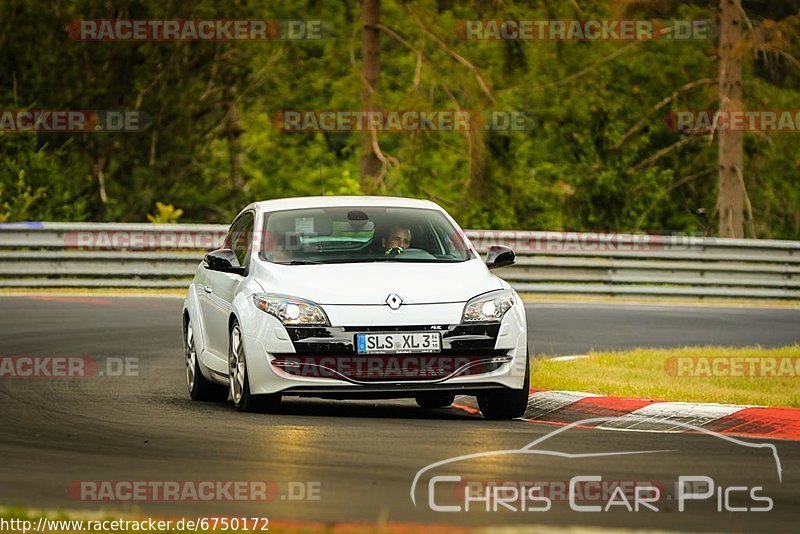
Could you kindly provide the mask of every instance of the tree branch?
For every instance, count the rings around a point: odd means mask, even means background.
[[[701,171],[685,176],[674,182],[665,190],[663,195],[660,195],[654,199],[642,213],[637,220],[634,229],[639,230],[646,217],[651,211],[655,204],[659,202],[663,198],[668,196],[673,191],[682,185],[696,179],[706,175],[711,174],[715,171],[715,167],[710,167]]]
[[[629,172],[634,172],[651,165],[656,161],[673,151],[680,148],[693,141],[700,138],[696,136],[687,136],[668,146],[663,148],[629,169]]]
[[[373,152],[382,165],[380,174],[376,179],[378,182],[382,191],[386,193],[386,188],[384,180],[388,172],[389,168],[399,166],[400,163],[398,159],[387,154],[384,154],[380,147],[378,140],[377,133],[375,128],[370,129],[371,144]]]
[[[411,51],[415,53],[416,60],[413,83],[413,88],[415,92],[418,90],[421,78],[421,70],[423,59],[422,49],[417,49],[413,46],[396,32],[390,28],[382,24],[377,24],[376,27],[380,30],[386,33]]]
[[[633,41],[618,49],[601,60],[599,62],[591,64],[584,68],[560,80],[541,85],[535,86],[530,90],[535,90],[548,88],[563,85],[572,81],[600,66],[611,61],[624,53],[636,45],[645,41]]]
[[[670,193],[679,187],[687,183],[696,179],[712,173],[716,170],[715,167],[710,167],[700,171],[696,172],[685,176],[677,180],[667,188],[667,193]]]
[[[703,78],[685,84],[671,93],[669,96],[660,101],[643,115],[641,119],[624,133],[621,138],[613,147],[618,149],[628,138],[642,129],[647,123],[649,117],[654,113],[665,106],[680,95],[702,85],[716,84],[718,80],[714,78]]]
[[[456,52],[451,48],[437,35],[427,29],[417,16],[412,14],[412,18],[424,33],[429,36],[449,55],[454,59],[469,69],[475,77],[481,89],[493,104],[495,99],[491,91],[482,76],[478,68],[465,58]]]

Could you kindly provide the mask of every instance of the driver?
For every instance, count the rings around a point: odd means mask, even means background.
[[[389,232],[382,237],[382,246],[387,256],[395,256],[401,253],[406,249],[410,247],[411,241],[411,230],[408,228],[400,225],[396,225],[391,228]]]

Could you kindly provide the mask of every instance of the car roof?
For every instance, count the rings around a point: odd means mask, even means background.
[[[310,196],[304,197],[285,198],[255,202],[250,205],[259,211],[266,212],[306,208],[339,207],[361,206],[418,208],[442,210],[440,206],[427,200],[385,196]]]

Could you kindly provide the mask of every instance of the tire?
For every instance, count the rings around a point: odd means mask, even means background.
[[[235,406],[241,412],[267,412],[276,410],[279,406],[281,401],[281,395],[255,395],[250,393],[249,378],[247,372],[246,360],[241,330],[238,320],[234,320],[231,329],[229,339],[229,390]]]
[[[530,358],[526,351],[526,365],[523,383],[523,387],[517,390],[509,389],[505,389],[486,392],[477,396],[478,404],[482,413],[486,419],[495,420],[505,420],[520,417],[526,412],[530,386]]]
[[[415,398],[416,402],[419,407],[428,409],[433,408],[445,408],[451,406],[455,399],[455,394],[448,392],[426,392],[416,395]]]
[[[204,377],[200,369],[199,359],[196,352],[196,347],[194,337],[194,332],[191,320],[187,320],[184,329],[184,352],[185,374],[187,389],[192,400],[210,402],[223,402],[227,400],[228,396],[228,388],[211,382]]]

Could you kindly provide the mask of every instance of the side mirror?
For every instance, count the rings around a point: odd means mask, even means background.
[[[501,245],[491,245],[489,248],[486,259],[486,264],[489,269],[493,269],[514,264],[516,261],[516,255],[511,248]]]
[[[204,260],[206,268],[210,270],[215,271],[235,274],[244,276],[246,271],[246,267],[240,266],[237,258],[233,250],[229,249],[219,249],[206,254]]]

